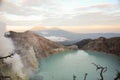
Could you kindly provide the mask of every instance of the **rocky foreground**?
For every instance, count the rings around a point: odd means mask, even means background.
[[[110,53],[115,55],[120,56],[120,37],[107,38],[109,39],[102,37],[101,37],[97,39],[85,39],[79,42],[75,43],[75,45],[77,45],[79,49],[84,50],[96,51],[101,52]]]

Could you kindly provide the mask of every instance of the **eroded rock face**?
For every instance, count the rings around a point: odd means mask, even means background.
[[[9,34],[6,34],[6,36],[12,39],[15,46],[15,50],[21,57],[21,59],[24,65],[24,69],[25,73],[29,75],[33,75],[34,73],[34,72],[38,71],[38,65],[41,58],[46,57],[51,54],[60,52],[69,50],[73,50],[78,49],[77,46],[73,45],[75,46],[69,46],[67,47],[57,43],[49,40],[32,32],[33,31],[27,31],[22,33],[18,33],[11,31],[10,30]]]
[[[25,78],[20,77],[20,75],[14,72],[13,72],[11,68],[12,68],[12,65],[10,64],[5,63],[3,60],[0,60],[0,80],[29,80],[29,78],[27,77],[23,77]]]
[[[86,39],[79,42],[74,45],[76,45],[80,48],[78,49],[89,50],[96,51],[110,53],[115,55],[119,55],[120,57],[120,37],[115,37],[107,39],[103,37],[100,37],[100,38],[92,40],[90,39]]]

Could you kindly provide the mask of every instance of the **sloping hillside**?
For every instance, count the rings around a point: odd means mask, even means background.
[[[38,71],[38,67],[40,59],[44,57],[46,57],[51,54],[56,53],[63,51],[78,49],[77,46],[71,46],[67,47],[55,42],[49,40],[43,37],[36,34],[31,31],[27,31],[22,33],[19,33],[11,31],[8,33],[10,34],[6,34],[6,37],[8,37],[12,39],[15,46],[15,50],[17,53],[18,54],[21,56],[21,59],[24,65],[24,70],[23,70],[25,74],[29,75],[27,76],[32,75],[34,74],[34,72]]]
[[[66,50],[70,47],[66,47],[60,44],[49,40],[45,38],[34,33],[30,31],[27,31],[23,33],[18,33],[10,31],[10,36],[14,42],[15,45],[17,49],[21,49],[18,47],[24,47],[24,49],[27,49],[27,47],[32,46],[34,51],[35,51],[36,55],[36,56],[39,60],[40,57],[44,57],[50,54],[55,53],[57,52],[53,52],[57,49],[62,49]],[[22,54],[24,53],[20,52],[18,53]],[[19,50],[17,51],[21,51],[23,50]]]
[[[79,49],[85,50],[89,50],[102,52],[109,53],[113,54],[118,55],[120,56],[120,37],[107,38],[109,39],[102,37],[101,37],[97,39],[86,39],[76,43],[74,44],[77,45]]]

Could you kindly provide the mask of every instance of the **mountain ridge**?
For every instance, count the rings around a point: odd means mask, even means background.
[[[101,36],[107,38],[116,37],[120,37],[120,33],[75,33],[67,31],[60,29],[56,29],[58,30],[44,30],[38,31],[40,30],[36,31],[32,31],[35,33],[44,37],[57,37],[55,38],[59,37],[67,39],[65,40],[61,40],[63,41],[58,43],[60,43],[64,45],[71,45],[75,43],[80,41],[81,40],[89,38],[94,39],[101,37]],[[57,42],[59,41],[55,41]]]
[[[80,41],[74,44],[77,45],[79,49],[86,50],[95,51],[99,52],[103,52],[116,55],[119,56],[120,56],[120,37],[116,37],[108,38],[100,37],[96,39],[85,39]]]
[[[74,50],[78,49],[77,46],[68,46],[68,47],[55,42],[49,40],[39,35],[38,35],[31,31],[21,32],[23,33],[19,32],[20,33],[16,32],[10,31],[8,35],[7,33],[5,36],[11,38],[13,41],[15,48],[16,53],[19,55],[20,55],[22,61],[24,66],[23,71],[28,76],[34,75],[34,73],[38,71],[39,61],[43,58],[48,56],[52,54],[55,54],[59,52],[65,51]]]

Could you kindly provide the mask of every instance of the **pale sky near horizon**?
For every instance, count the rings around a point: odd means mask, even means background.
[[[0,22],[3,22],[7,24],[8,30],[14,30],[18,31],[25,30],[29,29],[34,26],[51,27],[56,27],[70,31],[74,32],[89,33],[96,32],[94,33],[107,32],[111,32],[116,33],[120,32],[120,0],[1,0],[0,9]]]

